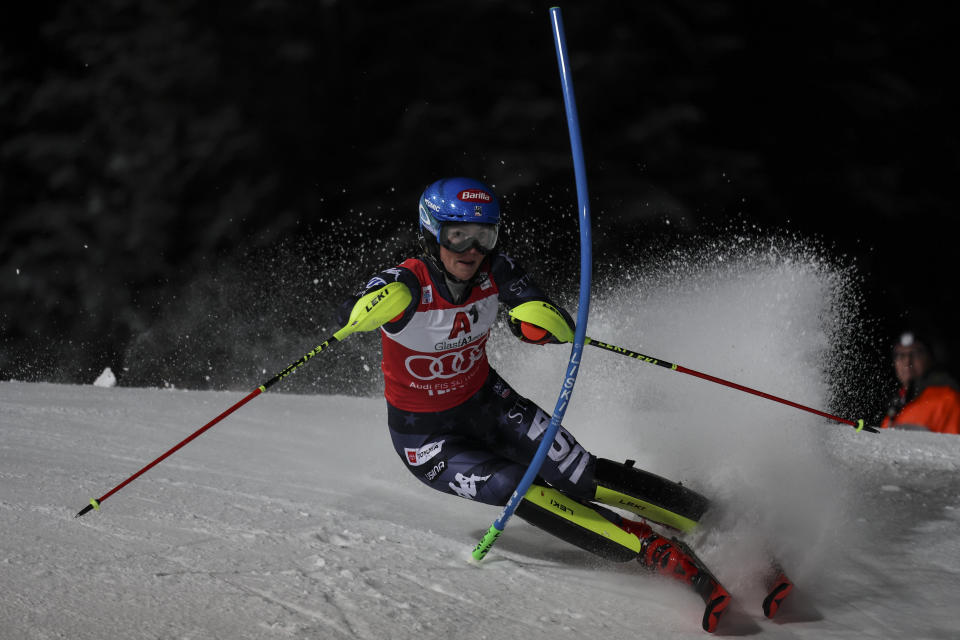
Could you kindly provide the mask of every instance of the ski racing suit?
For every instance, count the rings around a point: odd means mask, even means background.
[[[382,361],[389,428],[395,450],[409,471],[425,484],[443,492],[494,505],[505,505],[534,455],[550,422],[550,415],[518,393],[489,365],[485,347],[501,303],[510,308],[529,300],[549,300],[527,274],[511,257],[498,252],[485,259],[473,280],[457,301],[443,275],[429,259],[413,258],[374,276],[359,293],[341,307],[341,318],[345,320],[355,299],[396,280],[408,286],[413,300],[401,315],[381,327],[383,356]],[[561,426],[540,472],[541,481],[578,500],[594,500],[597,458],[583,448],[567,430]]]

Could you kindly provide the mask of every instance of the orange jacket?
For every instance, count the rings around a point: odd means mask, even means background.
[[[920,426],[935,432],[955,434],[960,435],[960,393],[949,386],[930,386],[925,389],[915,398],[909,402],[893,417],[886,416],[881,426],[884,428],[902,426]]]

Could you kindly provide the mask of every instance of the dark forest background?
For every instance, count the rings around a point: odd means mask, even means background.
[[[506,203],[509,238],[540,250],[540,272],[557,273],[576,239],[574,177],[546,3],[509,1],[380,3],[327,0],[103,0],[98,2],[19,3],[0,12],[0,379],[88,382],[109,364],[124,384],[248,387],[281,368],[333,328],[332,306],[361,279],[413,243],[416,199],[425,184],[445,175],[472,175],[494,184]],[[956,21],[925,3],[799,1],[790,3],[656,0],[641,2],[566,3],[564,11],[592,198],[595,254],[612,264],[737,226],[820,239],[839,261],[854,264],[865,280],[864,316],[890,332],[907,321],[937,333],[947,355],[957,352],[956,215],[958,208],[958,102],[952,87],[957,53]],[[351,392],[363,386],[327,380],[317,388]],[[544,233],[559,216],[572,234]]]

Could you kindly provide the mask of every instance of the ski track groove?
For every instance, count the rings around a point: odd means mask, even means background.
[[[347,629],[345,629],[329,618],[326,614],[312,610],[282,599],[263,590],[224,578],[220,578],[225,582],[238,589],[253,595],[272,605],[277,606],[295,616],[300,616],[310,619],[317,626],[335,631],[339,636],[346,639],[357,638],[362,638],[352,626],[342,610],[330,599],[329,594],[323,593],[324,600],[334,608],[339,614],[340,619]],[[218,577],[214,573],[212,577]]]

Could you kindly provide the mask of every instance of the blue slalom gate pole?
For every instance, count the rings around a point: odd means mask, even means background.
[[[585,166],[564,28],[559,7],[552,7],[549,11],[559,67],[575,173],[579,216],[581,269],[580,276],[579,303],[574,341],[564,380],[550,423],[528,468],[504,509],[472,552],[473,559],[479,561],[484,558],[503,530],[538,474],[559,429],[574,388],[586,339],[592,270],[592,259],[589,202]]]

